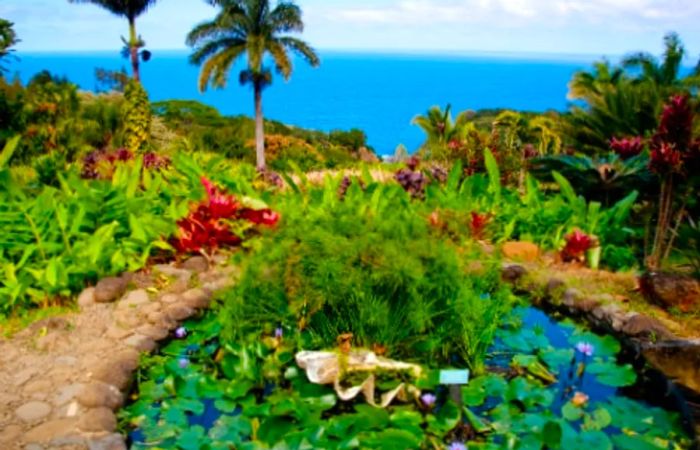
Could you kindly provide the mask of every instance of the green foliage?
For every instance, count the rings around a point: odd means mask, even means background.
[[[15,32],[13,23],[4,19],[0,18],[0,78],[2,78],[3,74],[7,70],[3,64],[6,59],[14,52],[13,48],[19,41]]]
[[[124,146],[131,151],[136,152],[143,149],[146,142],[150,135],[150,131],[152,116],[148,95],[142,85],[138,81],[132,80],[126,86],[124,94],[125,101],[122,108],[123,121],[124,125]]]
[[[428,361],[450,362],[454,357],[474,368],[480,368],[485,348],[502,312],[508,308],[508,293],[499,288],[497,268],[477,276],[464,276],[464,262],[450,242],[433,238],[425,220],[418,214],[408,195],[396,185],[371,184],[363,191],[355,181],[342,200],[337,195],[337,180],[329,179],[324,188],[312,188],[304,194],[289,193],[272,207],[282,212],[284,226],[264,243],[264,249],[250,257],[238,286],[227,299],[224,311],[226,337],[233,341],[254,331],[281,324],[292,329],[300,329],[304,338],[314,347],[332,347],[338,335],[352,331],[357,346],[384,346],[390,356]]]

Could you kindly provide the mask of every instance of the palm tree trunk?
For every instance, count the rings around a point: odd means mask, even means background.
[[[258,82],[254,82],[255,115],[256,155],[256,165],[259,170],[265,170],[266,168],[264,141],[264,123],[262,105],[262,85]]]
[[[129,48],[131,62],[132,68],[133,79],[140,83],[139,63],[138,42],[138,38],[136,32],[135,22],[135,18],[130,17],[129,20],[129,32],[130,30]]]

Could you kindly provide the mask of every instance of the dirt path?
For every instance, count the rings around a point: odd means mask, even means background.
[[[115,432],[117,423],[114,412],[121,406],[132,381],[132,374],[138,365],[140,352],[155,350],[158,340],[168,339],[179,322],[195,314],[197,310],[208,307],[214,292],[233,284],[233,268],[220,265],[209,268],[204,258],[196,257],[187,261],[180,267],[162,265],[153,267],[149,273],[140,273],[102,280],[93,288],[86,289],[79,297],[80,312],[45,319],[36,323],[9,339],[0,340],[0,450],[25,449],[32,450],[55,449],[126,449],[123,437]]]

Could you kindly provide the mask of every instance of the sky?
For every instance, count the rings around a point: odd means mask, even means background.
[[[533,53],[608,56],[620,55],[632,50],[659,53],[662,48],[662,36],[671,30],[678,31],[693,59],[700,54],[700,0],[297,0],[303,9],[306,26],[304,39],[320,50],[342,50],[414,52],[444,52]],[[126,22],[91,4],[72,4],[65,0],[0,0],[0,17],[13,21],[21,41],[17,51],[53,51],[112,50],[121,48],[119,37],[127,33]],[[159,0],[136,24],[149,49],[185,49],[185,35],[196,24],[213,16],[216,10],[201,0]]]

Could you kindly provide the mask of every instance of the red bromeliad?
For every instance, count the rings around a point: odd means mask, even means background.
[[[566,237],[566,244],[561,253],[563,261],[581,261],[585,255],[586,251],[593,247],[593,240],[590,236],[577,229]]]
[[[177,237],[172,240],[174,246],[178,252],[185,253],[211,251],[223,246],[236,246],[242,242],[242,238],[231,229],[231,221],[244,220],[256,225],[274,226],[279,220],[279,214],[268,209],[256,209],[244,207],[234,196],[225,193],[206,178],[202,176],[201,181],[207,193],[207,199],[203,201],[186,217],[177,222],[178,228]]]
[[[644,147],[644,143],[641,137],[637,136],[638,137],[616,138],[612,138],[610,144],[610,148],[623,159],[631,158],[640,154]]]

